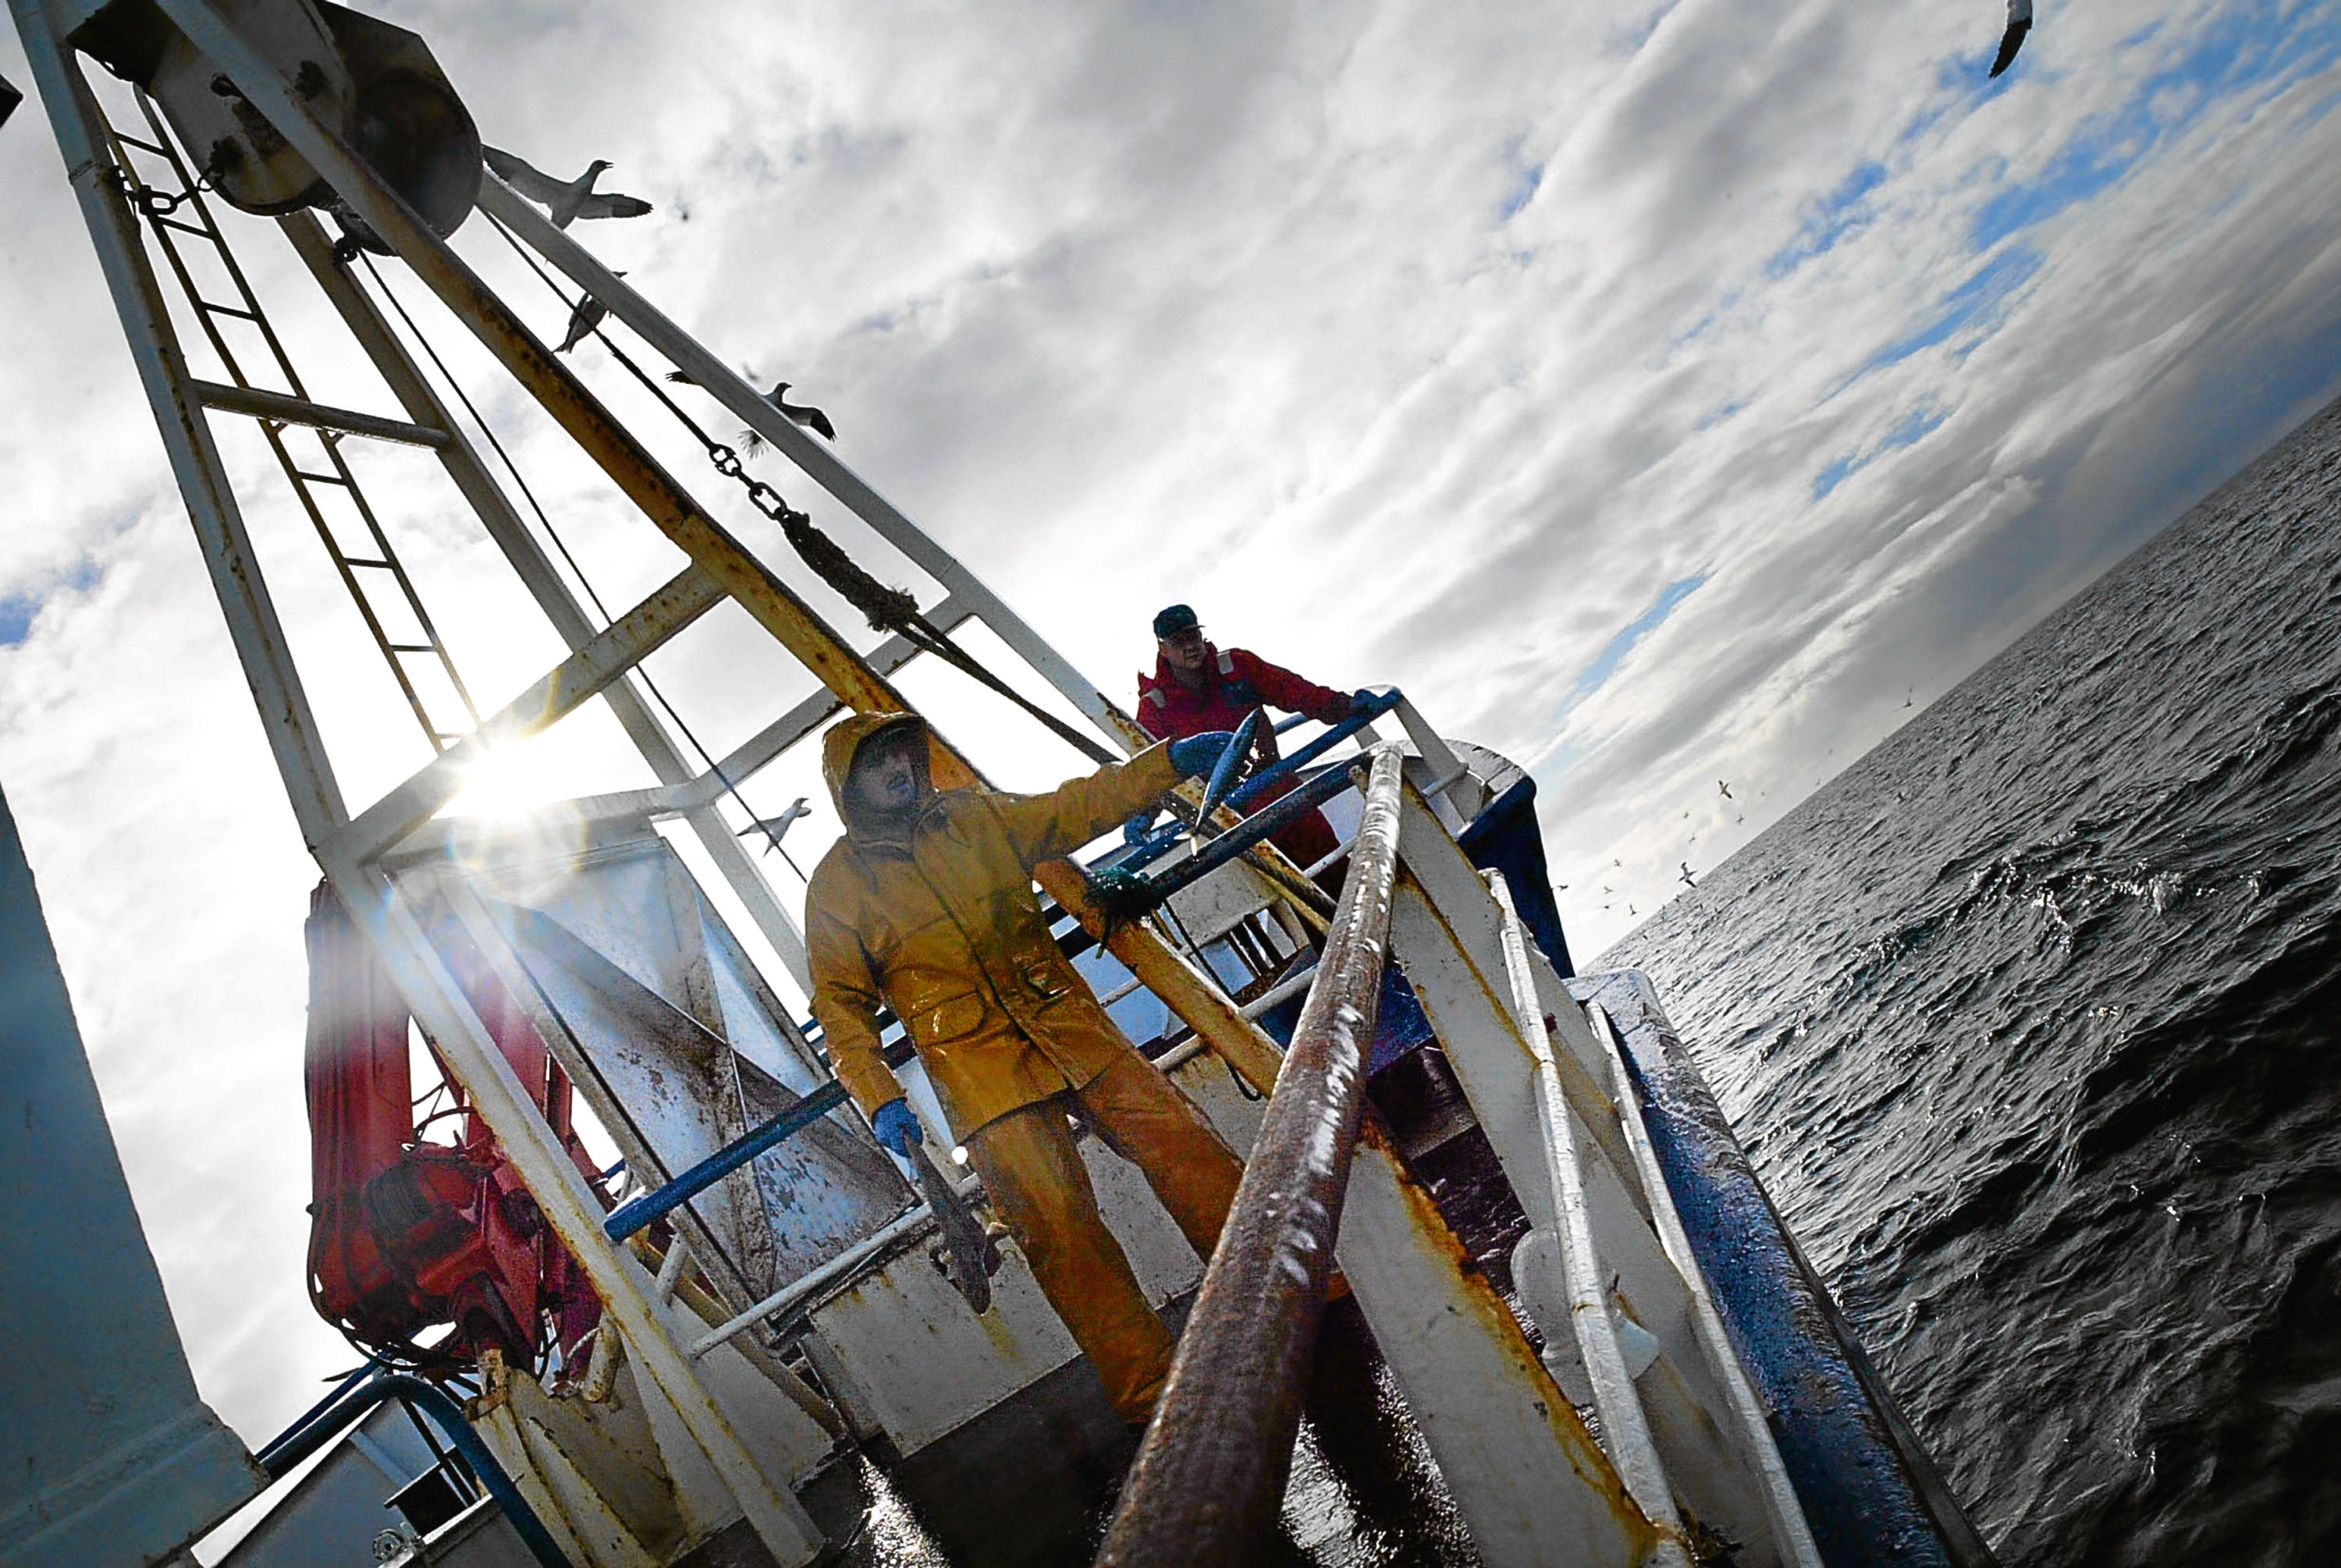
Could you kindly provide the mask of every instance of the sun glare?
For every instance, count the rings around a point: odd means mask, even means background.
[[[567,798],[563,773],[547,749],[523,745],[498,748],[466,770],[464,787],[441,814],[451,817],[500,819],[521,817],[547,803]]]

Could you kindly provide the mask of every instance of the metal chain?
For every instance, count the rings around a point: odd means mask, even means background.
[[[614,620],[509,452],[394,292],[390,289],[371,258],[361,254],[357,259],[364,263],[382,296],[389,303],[503,462],[546,535],[567,565],[605,626]],[[741,807],[752,824],[764,824],[740,789],[646,670],[639,666],[632,672],[667,715],[730,797]],[[769,849],[777,850],[802,882],[806,877],[772,828],[762,827]]]
[[[736,448],[716,440],[596,324],[591,335],[699,442],[715,471],[740,485],[755,510],[775,523],[806,565],[865,617],[872,630],[901,635],[919,650],[936,655],[1018,706],[1070,745],[1101,765],[1121,762],[1122,758],[1029,700],[968,652],[920,612],[914,594],[882,583],[856,562],[802,511],[792,507],[774,487],[749,473]],[[498,230],[546,283],[562,293],[508,231],[497,223]]]

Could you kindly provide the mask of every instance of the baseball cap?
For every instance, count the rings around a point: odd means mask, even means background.
[[[1180,632],[1194,630],[1200,627],[1199,618],[1191,607],[1183,603],[1176,603],[1162,610],[1153,618],[1152,628],[1157,639],[1167,639]]]

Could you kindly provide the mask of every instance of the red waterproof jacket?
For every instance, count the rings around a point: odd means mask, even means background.
[[[1201,733],[1236,729],[1250,713],[1263,706],[1302,714],[1330,725],[1348,717],[1352,703],[1350,695],[1316,684],[1241,649],[1221,650],[1206,643],[1205,681],[1199,690],[1184,686],[1160,654],[1153,677],[1140,675],[1139,722],[1157,739],[1182,738]],[[1271,729],[1262,725],[1258,755],[1263,763],[1279,756]]]
[[[1237,729],[1250,713],[1264,706],[1303,714],[1325,723],[1336,723],[1349,715],[1352,700],[1350,695],[1310,682],[1242,649],[1221,650],[1206,643],[1205,681],[1198,690],[1184,686],[1160,654],[1153,678],[1140,674],[1139,721],[1149,733],[1163,739]],[[1338,850],[1340,841],[1321,812],[1310,811],[1273,836],[1275,843],[1300,867],[1315,865]],[[1259,729],[1253,759],[1247,772],[1267,766],[1280,756],[1272,726],[1263,723]],[[1269,788],[1260,805],[1290,791],[1298,783],[1290,777]]]

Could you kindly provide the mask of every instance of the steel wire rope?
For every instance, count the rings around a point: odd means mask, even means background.
[[[752,506],[779,525],[794,550],[830,587],[863,613],[873,630],[894,631],[921,650],[933,653],[1014,703],[1093,761],[1108,766],[1125,761],[1035,704],[969,654],[919,611],[913,595],[882,584],[770,485],[747,474],[735,449],[716,441],[596,324],[588,330],[628,372],[699,441],[718,472],[743,485]],[[1305,878],[1286,870],[1273,857],[1254,849],[1243,857],[1293,901],[1324,918],[1330,917],[1333,901]],[[488,223],[556,298],[576,309],[563,288],[514,234],[491,213]],[[1196,812],[1174,797],[1169,803],[1172,813],[1194,827]],[[1109,910],[1107,929],[1116,922]]]
[[[922,614],[912,593],[880,582],[771,485],[748,474],[736,449],[715,440],[595,323],[590,334],[698,440],[718,473],[741,484],[752,506],[781,528],[785,539],[819,578],[864,616],[872,630],[898,634],[915,648],[941,659],[1021,709],[1096,764],[1110,765],[1125,759],[1025,697]],[[489,222],[526,264],[563,303],[571,303],[568,295],[506,226],[488,213]]]
[[[609,611],[512,457],[429,340],[372,262],[363,252],[359,254],[376,287],[503,462],[546,535],[567,565],[605,626],[613,620]],[[762,826],[751,805],[646,671],[637,665],[633,671],[755,826]],[[743,1282],[748,1274],[716,1237],[712,1226],[692,1206],[685,1209],[705,1229],[714,1255]],[[762,829],[802,881],[805,876],[770,828]],[[553,1005],[533,973],[523,968],[524,975],[548,1009]],[[643,1130],[627,1116],[628,1126],[646,1151],[652,1146]],[[601,1087],[616,1098],[604,1079]],[[361,1350],[368,1348],[353,1338]],[[597,1080],[603,1077],[595,1064]]]
[[[606,628],[615,621],[507,450],[421,329],[376,268],[371,257],[361,252],[360,257],[377,287],[499,458],[547,536]],[[771,849],[777,850],[801,882],[809,880],[772,829],[765,827],[736,782],[728,775],[644,667],[637,663],[633,671],[729,795],[748,815],[752,827],[762,828]]]
[[[743,486],[752,505],[780,527],[791,545],[824,582],[863,614],[873,630],[893,631],[921,650],[932,652],[1017,705],[1091,760],[1106,766],[1124,760],[1031,701],[969,654],[920,612],[911,593],[880,583],[772,486],[747,474],[735,449],[717,442],[595,323],[588,331],[701,444],[714,469]],[[1332,901],[1306,878],[1289,874],[1269,856],[1251,849],[1243,856],[1292,900],[1324,917]],[[507,226],[489,213],[488,223],[554,297],[575,311],[578,305]],[[755,821],[754,813],[710,758],[710,766]],[[1172,813],[1193,824],[1195,812],[1172,800]],[[1116,921],[1107,914],[1108,931]]]

